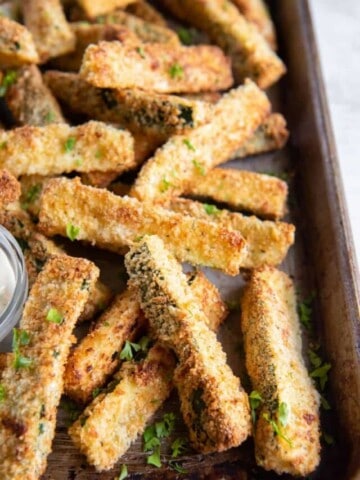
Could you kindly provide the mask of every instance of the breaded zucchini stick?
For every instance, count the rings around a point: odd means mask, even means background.
[[[0,168],[6,168],[15,176],[36,174],[47,175],[53,175],[75,171],[82,172],[88,172],[93,170],[122,172],[135,167],[133,138],[129,132],[117,129],[101,122],[92,121],[76,127],[71,127],[67,124],[51,124],[43,127],[25,126],[9,131],[0,131],[0,142],[3,146],[0,150]]]
[[[250,22],[256,25],[259,31],[269,44],[272,49],[276,50],[277,46],[276,35],[276,31],[269,12],[267,6],[263,0],[231,0],[238,8],[243,16]]]
[[[210,170],[216,166],[227,161],[235,151],[243,145],[265,119],[270,109],[270,104],[265,94],[251,81],[247,81],[245,85],[232,90],[226,94],[222,98],[214,107],[212,121],[185,134],[171,137],[163,147],[158,149],[155,154],[142,168],[131,191],[131,195],[143,200],[151,200],[171,197],[182,194],[191,183],[195,183],[199,177],[204,176]]]
[[[99,15],[105,14],[119,8],[123,8],[137,0],[77,0],[78,3],[85,12],[90,19]]]
[[[308,373],[301,354],[302,347],[300,325],[297,313],[295,289],[291,279],[284,273],[273,268],[266,267],[253,272],[242,300],[242,329],[244,334],[246,365],[253,387],[260,394],[263,401],[258,411],[254,437],[256,460],[258,464],[267,470],[274,470],[279,474],[286,473],[302,477],[311,474],[319,463],[320,444],[319,439],[319,396]],[[277,435],[271,421],[277,425]]]
[[[167,27],[167,22],[163,15],[145,0],[138,0],[131,4],[126,7],[126,12],[127,12],[146,21],[163,27]]]
[[[140,40],[131,30],[121,25],[108,25],[92,24],[81,22],[69,24],[76,38],[75,50],[64,55],[58,57],[52,61],[52,65],[61,70],[72,71],[77,72],[80,68],[83,55],[88,45],[96,43],[102,40],[111,41],[130,42],[133,44],[138,44]]]
[[[27,64],[39,62],[39,57],[31,33],[22,25],[1,15],[0,17],[0,64],[2,69],[18,67]]]
[[[66,19],[60,0],[23,0],[22,3],[24,22],[26,26],[32,34],[40,59],[40,63],[44,63],[49,59],[66,53],[72,51],[75,47],[75,36],[71,29],[69,24]]]
[[[155,44],[146,43],[135,46],[113,42],[101,42],[87,48],[84,54],[80,72],[82,78],[95,86],[103,88],[140,88],[144,90],[162,93],[172,93],[210,91],[215,91],[229,88],[233,82],[230,63],[223,53],[218,47],[205,45],[188,47],[182,46],[169,46],[161,43]]]
[[[52,240],[37,232],[34,224],[26,212],[22,210],[15,210],[5,210],[0,212],[0,224],[10,231],[20,244],[24,253],[29,282],[29,286],[31,287],[45,264],[53,255],[64,255],[65,251],[56,245]],[[110,289],[99,280],[91,288],[89,298],[78,321],[83,321],[91,319],[109,304],[112,297],[112,293]]]
[[[161,26],[151,22],[143,20],[138,17],[120,10],[118,10],[107,15],[102,16],[97,19],[97,21],[107,24],[119,24],[124,26],[135,33],[143,43],[163,43],[174,46],[179,46],[181,44],[177,34],[172,30],[164,26]]]
[[[19,182],[5,169],[0,169],[0,208],[2,208],[8,204],[17,200],[20,196],[21,190]]]
[[[250,212],[263,217],[277,219],[283,217],[286,211],[286,204],[288,189],[286,182],[272,176],[249,171],[230,169],[222,169],[218,168],[212,170],[205,176],[197,178],[196,183],[192,184],[184,194],[199,197],[208,198],[216,202],[224,203],[235,209]]]
[[[88,406],[80,417],[69,429],[69,434],[75,444],[86,457],[89,463],[95,466],[98,471],[109,470],[115,463],[121,455],[125,453],[137,436],[144,431],[146,423],[170,394],[172,387],[171,380],[175,363],[174,358],[170,351],[156,343],[150,350],[145,360],[139,363],[132,361],[124,363],[118,375],[120,380],[112,392],[101,394]]]
[[[72,330],[88,298],[90,286],[94,283],[98,275],[98,269],[88,260],[63,256],[58,256],[49,260],[32,288],[24,309],[22,320],[14,342],[15,346],[13,363],[5,368],[1,380],[5,395],[0,407],[0,477],[4,480],[34,480],[40,477],[46,468],[46,459],[51,450],[51,445],[55,430],[56,411],[63,389],[63,371],[72,341]]]
[[[173,95],[167,95],[149,92],[138,89],[104,89],[93,86],[83,80],[77,74],[52,71],[48,71],[45,75],[45,80],[57,98],[75,112],[85,114],[94,119],[117,124],[129,129],[131,132],[144,133],[166,140],[171,134],[180,133],[199,126],[209,121],[212,114],[212,107],[207,103],[200,101],[192,101]]]
[[[8,107],[17,125],[29,125],[40,126],[52,123],[64,123],[65,121],[57,101],[43,81],[42,74],[36,65],[30,65],[22,68],[18,70],[15,82],[7,88],[5,99]]]
[[[106,190],[82,185],[78,178],[71,180],[59,178],[48,181],[41,197],[39,230],[48,235],[66,235],[67,226],[72,225],[77,234],[76,238],[113,251],[124,251],[124,247],[132,246],[140,236],[147,234],[158,234],[163,238],[169,248],[179,260],[220,269],[231,275],[237,274],[244,255],[245,243],[239,232],[222,228],[211,221],[200,220],[174,213],[157,206],[140,202],[133,198],[117,196]]]
[[[248,269],[257,268],[264,265],[279,265],[284,259],[290,247],[294,242],[295,230],[295,226],[291,224],[283,222],[263,221],[254,216],[247,216],[225,210],[219,210],[214,206],[180,198],[173,198],[168,203],[164,203],[163,207],[169,208],[175,212],[190,216],[197,219],[208,219],[219,225],[226,229],[232,229],[240,233],[246,239],[246,247],[241,264],[241,268]]]
[[[214,43],[218,45],[231,57],[234,76],[236,83],[242,83],[246,78],[250,78],[258,84],[260,88],[267,88],[277,81],[286,71],[284,64],[272,50],[267,42],[259,32],[257,27],[251,23],[249,23],[230,0],[160,0],[170,11],[181,19],[189,22],[193,25],[206,32]]]
[[[134,341],[144,327],[144,321],[139,302],[137,292],[130,288],[116,296],[112,304],[99,318],[90,333],[84,337],[70,354],[65,371],[64,380],[64,390],[67,395],[78,402],[87,403],[92,397],[93,392],[104,385],[107,379],[117,368],[120,360],[118,355],[122,348],[125,340]],[[207,325],[216,332],[228,313],[228,310],[217,289],[205,276],[202,272],[195,272],[187,275],[187,280],[193,293],[198,299],[205,314]]]
[[[182,413],[190,435],[190,440],[195,448],[204,453],[220,451],[240,445],[250,433],[250,417],[248,399],[246,394],[241,387],[239,379],[235,377],[226,362],[226,356],[215,335],[206,324],[205,317],[196,298],[188,285],[180,264],[175,259],[166,249],[160,238],[156,236],[145,236],[139,243],[135,245],[125,257],[125,263],[132,285],[139,290],[141,307],[160,340],[174,350],[180,362],[175,375],[175,383],[179,392]]]

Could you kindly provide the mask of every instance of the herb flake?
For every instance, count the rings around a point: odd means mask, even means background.
[[[206,213],[210,215],[214,215],[220,213],[220,210],[214,205],[204,203],[204,209]]]
[[[46,317],[46,320],[51,323],[60,324],[63,322],[64,318],[64,317],[57,309],[52,307],[49,310]]]
[[[172,64],[169,69],[169,74],[172,79],[180,78],[182,77],[184,73],[184,69],[183,68],[180,64],[176,63]]]
[[[72,241],[73,241],[77,238],[80,231],[80,228],[73,225],[74,224],[68,223],[66,226],[66,234],[68,238]]]
[[[118,480],[123,480],[128,477],[128,472],[127,465],[123,464],[121,468],[120,474],[118,478]]]

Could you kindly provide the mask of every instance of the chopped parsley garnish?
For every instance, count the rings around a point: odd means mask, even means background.
[[[291,448],[292,446],[292,442],[283,434],[279,425],[272,419],[268,413],[263,413],[263,418],[269,423],[273,430],[275,434],[284,440],[288,443]]]
[[[66,234],[68,238],[72,241],[74,241],[77,237],[80,231],[80,228],[73,225],[73,224],[70,223],[66,225]]]
[[[315,297],[315,292],[312,292],[309,297],[301,302],[298,303],[298,312],[300,320],[300,321],[304,327],[308,330],[312,330],[312,325],[311,321],[312,313],[312,304]]]
[[[259,392],[254,390],[250,393],[249,397],[251,412],[251,417],[254,424],[256,421],[256,411],[263,401],[263,400]]]
[[[33,184],[26,193],[24,197],[24,201],[22,202],[22,206],[26,211],[30,205],[39,198],[40,194],[42,190],[42,185],[40,184]]]
[[[75,165],[78,167],[82,165],[83,164],[83,160],[80,158],[79,158],[75,160]]]
[[[30,337],[29,333],[25,330],[14,328],[13,330],[12,349],[14,354],[14,358],[13,365],[15,369],[21,368],[25,368],[29,367],[33,363],[32,360],[20,354],[20,347],[28,345],[30,341]]]
[[[186,450],[188,443],[186,438],[181,437],[176,439],[175,439],[171,446],[172,452],[171,456],[174,458],[178,457],[181,454]]]
[[[185,474],[188,473],[187,470],[182,467],[178,462],[171,461],[170,460],[168,464],[171,469],[176,471],[177,472],[181,474]]]
[[[330,410],[331,410],[331,406],[327,399],[322,395],[321,394],[320,399],[321,405],[323,409],[327,411]]]
[[[70,153],[74,148],[76,142],[76,138],[72,137],[69,137],[66,141],[64,146],[65,150],[66,153]]]
[[[180,78],[183,76],[184,72],[184,70],[182,66],[177,63],[172,64],[169,69],[169,74],[173,79]]]
[[[206,213],[210,215],[217,214],[221,211],[214,205],[204,203],[204,209]]]
[[[190,45],[193,43],[193,39],[194,35],[193,36],[193,31],[183,27],[180,27],[177,31],[178,36],[181,42],[185,45]]]
[[[146,353],[149,347],[150,341],[149,337],[143,336],[139,341],[138,343],[134,343],[127,340],[122,350],[119,355],[121,360],[131,360],[135,358],[137,353]]]
[[[46,319],[47,321],[51,323],[60,324],[63,322],[64,318],[64,316],[55,308],[50,308],[47,314]]]
[[[167,191],[171,186],[172,185],[164,176],[161,181],[160,188],[160,192],[163,193]]]
[[[10,71],[7,71],[2,80],[2,82],[0,86],[0,97],[4,97],[7,91],[8,87],[10,87],[16,81],[17,77],[17,72],[13,70],[8,70]]]
[[[202,164],[195,159],[193,159],[192,163],[199,174],[203,176],[205,175],[205,170]]]
[[[2,402],[6,397],[6,393],[5,388],[1,383],[0,386],[0,402]]]
[[[162,467],[161,466],[160,449],[160,445],[158,445],[153,451],[153,453],[147,457],[147,464],[153,465],[154,466],[158,468]]]
[[[328,380],[328,373],[331,368],[331,364],[329,363],[324,363],[322,365],[310,372],[310,377],[318,379],[321,390],[324,390],[326,384]]]
[[[118,478],[118,480],[123,480],[128,477],[128,472],[127,465],[123,464],[121,468],[120,474]]]
[[[289,409],[288,405],[284,402],[281,402],[278,408],[278,419],[281,426],[286,426],[288,422],[289,413]]]
[[[145,59],[146,57],[146,55],[142,47],[137,47],[136,50],[138,54],[139,54],[141,58]]]
[[[196,150],[192,143],[191,143],[189,139],[185,138],[187,139],[183,139],[183,143],[186,145],[189,150],[194,151]]]
[[[46,114],[44,118],[45,122],[48,123],[52,123],[54,121],[55,117],[55,115],[53,111],[49,110]]]
[[[172,413],[168,413],[164,415],[162,420],[154,424],[147,427],[146,428],[143,435],[144,445],[144,451],[146,452],[150,451],[152,452],[147,459],[147,463],[155,466],[159,468],[161,465],[160,451],[161,439],[168,437],[172,433],[174,429],[175,419],[175,415]]]

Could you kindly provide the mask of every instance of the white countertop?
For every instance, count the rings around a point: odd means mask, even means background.
[[[316,34],[327,95],[345,192],[358,262],[360,262],[360,0],[309,0]]]

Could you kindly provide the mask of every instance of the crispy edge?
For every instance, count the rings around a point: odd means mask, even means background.
[[[47,456],[50,452],[55,429],[56,410],[62,391],[62,377],[65,364],[72,340],[72,330],[89,294],[88,290],[82,287],[84,280],[90,286],[98,277],[98,270],[89,260],[72,258],[65,256],[57,256],[49,260],[32,288],[25,306],[20,328],[29,334],[29,343],[19,346],[19,353],[33,362],[28,368],[16,368],[9,364],[2,374],[2,383],[5,393],[5,398],[0,404],[0,455],[3,460],[0,465],[1,478],[5,480],[19,480],[25,478],[38,478],[45,470]],[[46,320],[49,308],[55,308],[64,315],[62,323],[53,323]]]
[[[257,463],[267,470],[275,470],[278,474],[287,473],[298,476],[305,476],[313,472],[319,462],[320,443],[319,438],[319,395],[306,369],[302,355],[300,324],[296,309],[296,298],[294,286],[291,280],[285,273],[270,267],[266,267],[254,271],[244,293],[241,304],[242,314],[241,324],[244,335],[246,366],[254,389],[259,392],[264,402],[259,410],[254,434]],[[290,414],[289,422],[281,427],[282,433],[290,440],[290,444],[278,435],[274,435],[273,428],[262,416],[266,413],[279,424],[278,408],[281,402],[286,403]]]
[[[66,235],[66,225],[71,224],[76,225],[79,230],[77,238],[114,251],[122,251],[123,247],[131,246],[143,234],[159,234],[179,260],[218,268],[231,275],[236,275],[244,254],[245,242],[240,234],[230,229],[223,228],[203,219],[199,220],[170,212],[160,207],[140,202],[134,198],[117,196],[106,190],[82,185],[79,179],[70,180],[63,178],[50,180],[42,193],[39,219],[39,230],[48,235]]]
[[[25,64],[35,63],[39,63],[39,57],[31,34],[27,28],[20,24],[3,16],[0,16],[0,63],[3,68],[12,68],[21,66]]]
[[[226,450],[243,442],[250,432],[250,419],[248,397],[241,387],[239,379],[235,377],[226,362],[226,356],[214,333],[208,327],[199,303],[188,285],[180,265],[166,249],[160,238],[156,236],[145,236],[125,257],[125,263],[130,279],[130,284],[139,291],[141,307],[160,341],[174,350],[180,362],[175,373],[175,381],[179,393],[184,420],[189,430],[190,438],[194,447],[204,453]]]
[[[21,189],[20,184],[12,174],[5,169],[0,169],[0,208],[2,208],[8,204],[15,201],[20,197]]]

